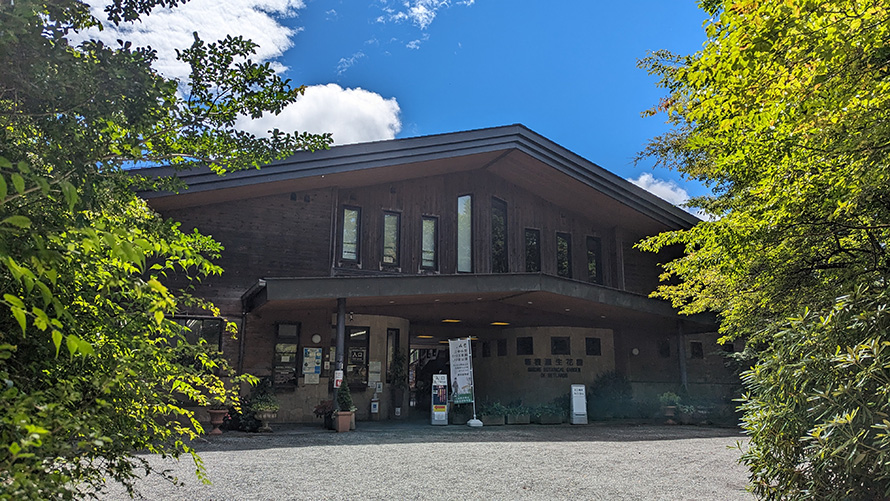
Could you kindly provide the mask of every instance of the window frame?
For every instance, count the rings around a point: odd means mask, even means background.
[[[491,197],[490,220],[491,218],[490,235],[491,252],[490,259],[490,268],[491,273],[497,273],[501,274],[510,272],[509,254],[509,243],[508,206],[506,201],[495,197]],[[496,234],[495,230],[496,214],[496,207],[498,212],[502,210],[503,220],[503,242],[498,245],[495,240]],[[496,269],[496,263],[501,263],[504,267]],[[496,257],[496,247],[502,247],[502,248]]]
[[[516,338],[516,355],[521,356],[534,355],[534,336],[521,336]],[[528,352],[521,348],[527,348],[524,346],[520,347],[520,342],[526,343],[526,341],[529,343]]]
[[[563,232],[556,232],[556,271],[558,276],[565,278],[573,278],[572,261],[572,242],[571,233]],[[564,274],[560,273],[560,241],[565,239],[566,245],[566,266],[567,272]]]
[[[475,227],[473,214],[474,212],[474,198],[472,194],[464,194],[458,196],[456,200],[456,237],[455,241],[456,247],[456,268],[457,273],[474,273],[474,242],[473,236],[475,232]],[[461,250],[462,246],[461,209],[461,199],[469,198],[469,228],[467,228],[469,241],[465,245],[470,254],[466,257],[469,262],[469,269],[462,269],[462,257]]]
[[[362,211],[361,207],[348,205],[343,205],[341,212],[340,253],[339,252],[340,261],[343,262],[358,264],[361,262],[362,232]],[[346,248],[346,215],[347,211],[356,211],[355,243],[355,258],[345,257]]]
[[[567,336],[550,336],[550,343],[551,344],[550,353],[552,355],[571,355],[571,337]]]
[[[421,220],[421,252],[420,261],[422,270],[434,271],[438,271],[438,261],[439,255],[438,251],[439,245],[439,217],[430,215],[422,215]],[[432,265],[426,265],[425,263],[424,254],[426,250],[424,245],[425,241],[425,236],[424,223],[429,220],[433,225],[432,248]]]
[[[383,267],[396,268],[400,267],[401,248],[401,213],[396,211],[387,210],[383,212],[382,221],[381,244],[381,263]],[[392,263],[386,262],[387,242],[387,222],[388,218],[395,218],[395,232],[394,259]]]
[[[588,356],[602,356],[602,342],[601,338],[597,337],[585,337],[585,354]]]
[[[588,282],[604,285],[602,254],[602,239],[599,237],[589,235],[586,236],[587,270],[588,270],[587,277]],[[594,258],[593,263],[591,263],[591,243],[594,243]],[[593,264],[595,275],[592,277],[590,273],[591,264]]]
[[[525,272],[532,273],[540,273],[542,261],[541,258],[541,230],[536,228],[524,228],[524,235],[525,257]],[[536,269],[534,270],[529,269],[529,241],[528,237],[530,233],[535,235],[536,255],[534,261]]]

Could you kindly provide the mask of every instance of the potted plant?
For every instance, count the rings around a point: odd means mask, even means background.
[[[391,365],[388,370],[388,374],[389,386],[391,390],[392,406],[392,416],[398,419],[402,417],[401,409],[404,398],[404,394],[405,390],[408,386],[407,360],[405,355],[399,347],[396,347],[393,353]]]
[[[335,414],[336,428],[338,432],[347,432],[353,427],[352,422],[354,414],[354,405],[347,381],[344,379],[337,391],[337,403],[338,409]]]
[[[662,407],[662,411],[667,420],[667,424],[677,424],[672,418],[676,417],[677,408],[680,404],[680,397],[676,393],[670,392],[665,392],[659,396],[659,401]]]
[[[507,425],[524,424],[530,424],[530,409],[518,403],[508,406],[506,409],[506,413],[505,417]]]
[[[213,428],[208,434],[211,435],[220,435],[223,433],[220,427],[223,423],[228,412],[228,405],[226,399],[223,398],[212,402],[208,408],[208,413],[210,416],[210,421]]]
[[[490,403],[486,403],[480,406],[479,417],[485,426],[503,426],[505,423],[505,417],[507,413],[507,408],[498,402],[492,402]]]
[[[262,424],[257,431],[262,432],[271,432],[272,430],[267,421],[277,418],[277,414],[280,407],[277,399],[271,391],[258,391],[250,400],[249,407],[254,414],[255,418]]]
[[[322,400],[314,409],[314,413],[316,417],[323,418],[323,425],[325,429],[334,430],[333,416],[335,409],[333,400]]]

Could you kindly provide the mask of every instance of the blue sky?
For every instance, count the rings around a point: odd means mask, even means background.
[[[652,162],[634,166],[630,160],[649,138],[666,130],[664,115],[642,119],[641,112],[656,103],[665,92],[636,64],[649,50],[664,49],[686,54],[702,48],[704,14],[693,1],[638,1],[630,3],[589,1],[547,2],[488,0],[382,0],[363,2],[337,0],[193,0],[184,8],[158,12],[138,25],[100,33],[101,38],[127,38],[157,48],[162,58],[158,66],[170,76],[178,76],[175,63],[162,59],[177,45],[184,45],[194,29],[207,39],[220,38],[224,32],[246,35],[263,45],[258,58],[272,61],[284,76],[308,87],[304,102],[280,116],[242,125],[259,133],[269,128],[332,131],[336,142],[347,142],[416,136],[520,123],[571,150],[677,204],[687,195],[705,194],[702,186],[682,180],[676,172],[652,168]]]

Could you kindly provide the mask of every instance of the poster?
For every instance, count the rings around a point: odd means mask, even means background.
[[[382,381],[382,361],[369,361],[369,368],[368,385],[373,387],[378,382]]]
[[[473,402],[473,384],[472,363],[470,341],[469,339],[451,339],[449,343],[452,391],[452,400],[454,404],[469,403]]]
[[[302,374],[306,375],[309,374],[320,374],[321,370],[321,362],[322,348],[303,348],[303,357]]]

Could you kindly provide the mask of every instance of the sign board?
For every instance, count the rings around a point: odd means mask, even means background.
[[[311,374],[320,374],[321,368],[322,348],[303,348],[303,355],[302,374],[306,375]]]
[[[369,361],[369,365],[368,384],[371,387],[375,387],[375,383],[382,381],[381,375],[382,371],[382,361]]]
[[[451,339],[449,343],[450,361],[452,388],[452,401],[454,404],[473,403],[473,382],[471,348],[469,339]]]
[[[448,376],[445,374],[435,374],[432,376],[431,415],[431,425],[448,425]]]
[[[340,370],[335,370],[334,373],[334,388],[338,388],[342,385],[344,375],[344,371]]]
[[[571,424],[588,424],[587,407],[586,402],[585,385],[577,384],[573,384],[571,387]]]

